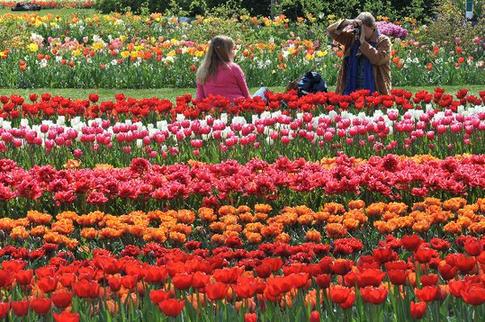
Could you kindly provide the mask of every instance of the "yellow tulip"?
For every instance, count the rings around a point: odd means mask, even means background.
[[[31,51],[32,52],[36,52],[40,49],[39,48],[38,44],[34,43],[30,43],[27,47],[27,49]]]

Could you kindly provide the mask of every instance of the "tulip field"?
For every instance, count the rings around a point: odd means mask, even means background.
[[[236,61],[245,72],[250,87],[267,86],[283,86],[312,69],[321,73],[330,85],[334,85],[343,52],[342,48],[329,41],[325,32],[327,24],[336,19],[329,16],[325,24],[317,23],[314,17],[302,18],[293,23],[283,16],[278,16],[272,19],[244,16],[228,19],[213,17],[198,17],[191,23],[181,21],[177,18],[154,14],[145,17],[115,14],[105,15],[86,15],[81,12],[65,16],[30,14],[17,15],[7,14],[0,16],[0,41],[0,83],[5,88],[146,88],[195,87],[195,72],[207,50],[207,37],[222,33],[234,37],[237,46]],[[479,32],[471,39],[452,39],[441,44],[429,40],[426,27],[409,18],[398,25],[388,21],[379,21],[378,30],[392,39],[391,66],[394,86],[485,84],[485,38]]]
[[[0,183],[1,289],[0,316],[11,321],[137,321],[141,319],[148,321],[365,321],[371,313],[379,321],[405,321],[423,319],[430,321],[478,321],[485,312],[485,217],[484,91],[474,95],[465,88],[453,94],[437,87],[433,92],[396,89],[384,97],[359,90],[348,97],[330,92],[298,97],[295,92],[267,93],[267,99],[241,99],[232,103],[219,96],[196,102],[189,94],[172,101],[158,98],[134,99],[119,93],[114,100],[101,101],[95,93],[79,101],[52,95],[0,96]]]
[[[417,321],[478,322],[485,314],[485,87],[471,91],[467,85],[484,85],[484,35],[438,43],[419,38],[428,30],[411,19],[394,23],[382,18],[377,27],[393,40],[392,65],[393,90],[388,96],[361,90],[345,96],[331,91],[299,96],[296,91],[268,91],[263,97],[231,100],[216,96],[197,101],[190,93],[171,99],[160,97],[132,98],[122,88],[170,88],[195,86],[195,71],[207,49],[208,32],[232,34],[239,49],[235,59],[245,72],[250,86],[280,86],[311,69],[318,70],[334,86],[342,49],[329,42],[315,40],[325,31],[309,17],[291,21],[283,16],[268,18],[242,16],[225,22],[215,17],[198,17],[190,23],[158,14],[139,16],[128,14],[79,14],[68,16],[25,14],[0,16],[0,85],[13,91],[0,96],[0,321],[176,321],[180,322],[239,321],[243,322],[304,321],[316,322]],[[111,100],[92,93],[80,99],[56,95],[55,88],[115,88],[118,92]],[[93,6],[93,1],[36,1],[50,7]],[[445,90],[451,84],[463,87],[457,91]],[[411,92],[407,86],[424,86],[421,90]],[[21,88],[33,89],[29,95],[20,94]],[[33,88],[51,88],[41,95]],[[16,1],[0,1],[1,5],[12,6]]]

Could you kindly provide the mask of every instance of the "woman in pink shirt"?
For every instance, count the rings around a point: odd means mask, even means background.
[[[216,36],[211,41],[206,55],[196,74],[197,89],[196,96],[198,100],[203,99],[211,95],[218,95],[223,96],[233,101],[239,98],[250,98],[250,96],[244,73],[238,64],[234,63],[235,49],[234,41],[230,38],[225,36]],[[265,89],[261,89],[255,95],[264,97],[264,93]]]

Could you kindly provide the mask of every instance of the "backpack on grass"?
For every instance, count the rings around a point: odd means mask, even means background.
[[[289,83],[287,87],[287,91],[288,90],[296,89],[298,91],[298,95],[301,96],[311,93],[324,92],[328,91],[327,85],[325,81],[319,73],[312,71],[308,71],[305,75],[298,79]]]

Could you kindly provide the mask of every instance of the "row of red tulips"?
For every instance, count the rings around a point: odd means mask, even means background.
[[[90,204],[95,209],[116,211],[133,209],[160,209],[162,205],[183,208],[182,204],[213,205],[221,201],[229,203],[243,202],[247,204],[268,201],[285,206],[294,203],[317,207],[323,199],[330,197],[355,199],[357,195],[362,199],[399,199],[412,200],[425,196],[465,195],[469,198],[478,198],[485,186],[485,155],[450,157],[443,160],[428,158],[421,160],[388,155],[384,157],[371,157],[368,161],[360,162],[341,154],[330,166],[301,159],[291,161],[286,158],[280,158],[273,163],[254,159],[243,165],[235,161],[228,161],[217,164],[209,164],[194,162],[187,164],[164,165],[152,164],[146,159],[134,158],[128,168],[110,168],[57,170],[50,166],[36,166],[30,169],[23,169],[14,160],[0,159],[0,198],[3,202],[3,214],[11,214],[11,206],[21,212],[33,209],[44,209],[54,214],[59,211],[58,207],[85,211]]]
[[[371,312],[378,320],[407,321],[425,316],[433,320],[447,319],[452,321],[477,320],[483,312],[485,300],[485,240],[464,235],[451,242],[436,237],[427,242],[417,235],[406,235],[401,238],[389,237],[373,247],[364,247],[362,240],[349,238],[333,241],[350,245],[353,251],[346,255],[333,252],[331,245],[310,243],[293,246],[282,244],[263,244],[253,251],[227,247],[201,249],[199,244],[192,242],[186,244],[187,252],[180,249],[167,249],[157,244],[147,244],[143,249],[133,246],[126,246],[118,257],[103,249],[94,250],[92,259],[75,259],[84,254],[80,250],[75,253],[55,251],[56,247],[46,244],[41,248],[54,256],[40,261],[26,255],[11,259],[12,254],[19,254],[19,250],[12,247],[1,251],[0,287],[1,291],[0,316],[13,320],[32,319],[52,314],[56,321],[104,321],[113,319],[132,320],[137,317],[147,320],[162,320],[167,317],[177,317],[177,321],[207,321],[216,318],[225,320],[236,319],[269,321],[290,316],[301,321],[319,321],[323,318],[342,321],[363,320]]]
[[[433,94],[423,90],[414,94],[402,89],[393,90],[391,95],[370,94],[368,90],[358,91],[350,95],[340,95],[332,92],[311,94],[299,98],[295,91],[283,93],[267,93],[267,102],[260,98],[248,99],[240,99],[233,103],[222,97],[210,97],[200,101],[194,100],[190,94],[178,97],[174,105],[170,100],[154,98],[140,99],[128,98],[123,94],[117,94],[114,101],[99,102],[99,95],[91,94],[87,100],[72,100],[68,98],[53,96],[47,93],[41,95],[31,94],[28,100],[16,95],[0,97],[0,117],[7,119],[15,119],[21,117],[25,117],[45,119],[54,116],[63,115],[68,117],[83,116],[87,118],[104,117],[119,119],[129,118],[139,119],[144,118],[157,119],[169,117],[175,118],[176,114],[182,114],[188,118],[199,118],[203,115],[225,113],[237,114],[246,113],[260,113],[266,111],[280,110],[310,112],[315,111],[385,109],[393,107],[403,110],[422,108],[427,104],[433,104],[440,108],[456,110],[460,105],[469,105],[473,106],[482,105],[485,101],[485,91],[480,92],[480,97],[470,94],[467,89],[460,90],[455,95],[444,92],[442,88],[436,88]]]

